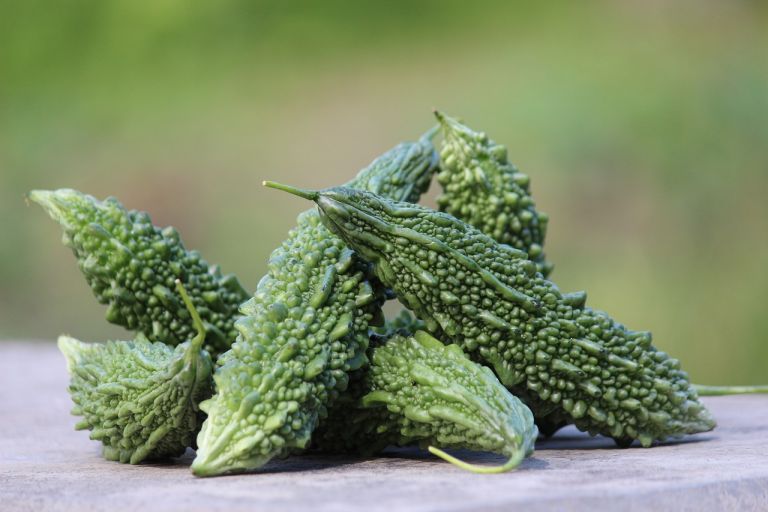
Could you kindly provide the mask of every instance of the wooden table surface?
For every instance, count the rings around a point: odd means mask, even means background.
[[[641,510],[768,510],[768,396],[735,396],[704,399],[720,424],[715,431],[649,449],[616,449],[610,439],[592,438],[571,428],[562,429],[553,439],[537,443],[536,453],[515,471],[499,475],[476,475],[465,472],[416,449],[396,449],[381,457],[369,459],[307,455],[272,462],[259,473],[205,479],[195,478],[189,471],[191,452],[174,463],[131,466],[102,460],[98,443],[88,440],[88,433],[72,430],[77,418],[69,415],[71,405],[66,389],[68,380],[64,360],[52,342],[0,342],[0,511],[88,511],[95,510],[152,512],[156,510],[255,511],[460,511],[513,510],[532,512],[543,510],[628,511]],[[501,457],[465,452],[459,455],[476,463],[501,463]]]

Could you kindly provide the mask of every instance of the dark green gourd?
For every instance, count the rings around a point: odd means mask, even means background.
[[[217,266],[209,266],[197,251],[188,251],[173,227],[161,229],[153,225],[148,213],[126,210],[114,197],[103,201],[71,189],[61,189],[53,191],[36,190],[29,194],[30,199],[40,204],[63,228],[63,242],[72,249],[82,272],[99,302],[108,305],[106,319],[110,322],[144,334],[150,340],[176,345],[193,336],[194,332],[184,305],[173,291],[175,279],[181,279],[206,326],[205,347],[213,356],[229,348],[236,335],[234,324],[239,305],[249,296],[233,275],[222,275]]]
[[[306,447],[319,419],[327,415],[327,408],[347,387],[348,373],[365,365],[369,324],[380,318],[384,291],[369,281],[371,267],[323,226],[316,209],[300,214],[288,238],[270,257],[268,274],[259,282],[255,295],[240,308],[244,316],[235,324],[240,334],[230,351],[221,356],[215,376],[217,394],[203,406],[208,417],[198,438],[198,453],[191,470],[197,475],[203,476],[256,469],[271,459]],[[348,185],[364,188],[395,199],[415,201],[428,186],[437,164],[437,156],[428,133],[417,142],[400,144],[376,160]]]
[[[314,192],[273,184],[270,185],[318,202],[324,223],[373,265],[378,278],[440,338],[460,345],[474,359],[492,367],[504,385],[527,402],[536,416],[557,413],[582,430],[607,435],[624,445],[637,438],[643,446],[652,445],[652,441],[710,430],[716,425],[677,361],[651,345],[651,333],[630,331],[604,313],[585,308],[585,293],[562,294],[553,283],[545,280],[525,253],[497,242],[473,227],[449,215],[412,204],[390,201],[369,193],[343,188]]]
[[[526,252],[546,278],[554,266],[546,261],[543,248],[548,220],[546,213],[537,211],[530,190],[530,179],[508,161],[506,148],[488,138],[485,133],[475,131],[454,119],[436,111],[444,137],[441,149],[441,170],[436,176],[444,191],[437,199],[438,208],[475,227],[497,241]]]
[[[193,320],[189,322],[197,329],[196,337],[173,348],[160,342],[151,342],[140,334],[134,341],[109,341],[103,344],[87,344],[67,336],[59,337],[58,346],[66,358],[71,379],[69,390],[75,406],[71,413],[84,417],[75,428],[91,430],[91,439],[102,441],[105,458],[131,464],[181,455],[193,442],[201,420],[198,404],[212,394],[212,363],[209,354],[202,348],[205,335],[204,327],[186,293],[181,288],[182,300],[186,303]]]
[[[490,369],[471,361],[457,345],[445,345],[425,332],[418,331],[412,336],[397,334],[379,340],[369,351],[370,365],[333,409],[312,440],[320,450],[333,452],[352,452],[370,455],[390,445],[406,445],[416,443],[430,447],[430,451],[444,458],[445,453],[431,445],[446,448],[461,448],[499,453],[510,458],[505,465],[494,467],[480,467],[458,462],[459,466],[478,472],[499,472],[515,468],[524,457],[532,453],[537,434],[532,413],[522,402],[507,391]],[[456,463],[455,459],[448,457],[448,461]]]

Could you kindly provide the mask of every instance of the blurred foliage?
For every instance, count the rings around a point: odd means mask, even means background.
[[[714,384],[768,381],[768,316],[766,306],[768,237],[768,9],[764,1],[497,2],[419,1],[357,2],[122,0],[0,1],[0,337],[51,338],[63,331],[92,340],[125,335],[102,320],[104,308],[94,303],[69,251],[60,245],[58,228],[39,209],[25,207],[23,195],[32,188],[74,187],[101,197],[114,194],[129,207],[148,210],[159,225],[176,224],[187,243],[253,288],[265,269],[266,259],[307,204],[259,187],[265,177],[309,187],[341,183],[383,150],[430,127],[432,106],[459,116],[508,146],[512,160],[531,175],[538,206],[552,216],[547,253],[557,266],[553,277],[564,290],[588,289],[591,306],[608,310],[632,328],[653,330],[657,345],[682,359],[695,380]]]

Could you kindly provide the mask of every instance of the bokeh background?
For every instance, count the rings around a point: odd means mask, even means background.
[[[103,321],[104,307],[95,303],[54,223],[39,208],[25,205],[24,194],[32,188],[73,187],[101,197],[116,195],[127,207],[148,210],[157,224],[178,226],[187,244],[253,289],[266,267],[266,259],[308,203],[259,186],[265,178],[311,187],[339,184],[396,142],[416,137],[433,124],[432,107],[454,114],[508,146],[511,159],[530,175],[538,207],[551,215],[547,254],[556,265],[553,277],[563,290],[587,289],[591,306],[607,310],[631,328],[653,330],[657,345],[681,358],[695,380],[714,384],[766,382],[768,373],[768,3],[756,1],[467,2],[451,1],[325,2],[136,0],[0,1],[0,338],[51,339],[63,331],[91,341],[127,334]],[[434,205],[435,186],[424,202]]]

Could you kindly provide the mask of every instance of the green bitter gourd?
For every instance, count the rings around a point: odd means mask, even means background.
[[[197,251],[187,251],[174,227],[159,228],[153,225],[147,213],[125,209],[114,197],[101,201],[70,188],[52,191],[36,190],[29,194],[30,199],[40,204],[63,228],[63,241],[75,254],[80,268],[98,301],[108,305],[106,319],[110,322],[144,334],[150,340],[176,345],[192,337],[194,331],[185,308],[172,291],[176,279],[181,279],[206,326],[206,348],[213,356],[229,348],[236,335],[234,324],[239,305],[250,296],[232,274],[223,276],[217,266],[209,266]]]
[[[516,467],[524,457],[532,453],[537,434],[531,411],[518,399],[508,392],[489,368],[472,362],[457,345],[445,345],[425,332],[417,331],[411,336],[396,334],[378,341],[377,345],[369,350],[370,366],[331,411],[328,418],[317,431],[313,441],[321,450],[334,452],[347,451],[369,455],[391,445],[406,445],[416,443],[430,447],[430,451],[443,457],[445,453],[431,445],[446,448],[462,448],[499,453],[509,457],[507,463],[494,467],[480,467],[458,462],[459,466],[478,472],[502,472]],[[456,459],[448,457],[449,462],[457,463]]]
[[[371,267],[323,226],[316,209],[300,214],[288,238],[270,257],[268,274],[261,280],[253,297],[241,306],[243,317],[235,324],[240,334],[230,351],[221,356],[214,376],[217,393],[202,406],[208,416],[198,437],[198,452],[191,468],[196,475],[203,476],[256,469],[274,457],[305,448],[319,419],[327,415],[327,408],[347,386],[349,372],[365,365],[369,323],[380,317],[384,291],[369,280]],[[403,200],[416,200],[427,187],[438,163],[429,132],[417,142],[400,144],[377,159],[348,185],[376,191],[380,194]]]
[[[536,262],[544,277],[548,277],[553,267],[552,263],[545,260],[542,250],[548,219],[546,214],[536,211],[530,192],[529,178],[508,162],[506,148],[490,140],[485,133],[475,131],[455,119],[437,111],[434,113],[440,122],[444,136],[441,148],[441,169],[436,178],[443,187],[443,193],[436,199],[440,209],[472,225],[501,243],[505,243],[528,253]],[[699,395],[715,395],[768,392],[768,386],[708,386],[694,385]],[[559,417],[556,413],[551,417],[537,415],[536,421],[543,435],[550,435],[568,422],[565,418]]]
[[[622,446],[637,438],[646,447],[655,441],[710,430],[716,425],[676,360],[653,347],[649,332],[632,332],[602,312],[585,308],[585,293],[562,294],[554,284],[544,279],[524,252],[499,243],[469,225],[449,215],[420,206],[387,200],[373,194],[342,188],[316,192],[275,184],[269,185],[317,202],[323,222],[372,264],[383,284],[392,288],[401,302],[414,311],[437,337],[459,344],[476,360],[492,367],[504,385],[526,401],[536,415],[560,414],[582,431],[610,436]]]
[[[187,447],[192,446],[201,419],[198,404],[212,394],[212,364],[210,356],[202,347],[205,336],[205,329],[190,300],[179,284],[178,289],[192,316],[192,324],[197,331],[196,337],[173,348],[160,342],[151,342],[140,333],[134,341],[109,341],[103,344],[88,344],[67,336],[59,337],[58,346],[66,358],[71,379],[69,391],[75,406],[71,413],[84,417],[76,426],[77,430],[90,429],[90,439],[102,441],[104,458],[132,464],[181,455]]]
[[[530,178],[509,162],[506,147],[490,140],[485,133],[476,131],[455,119],[435,110],[444,135],[441,151],[441,169],[436,178],[443,188],[443,193],[436,199],[440,209],[475,227],[500,243],[504,243],[526,252],[537,264],[538,270],[547,278],[553,269],[553,264],[545,259],[543,248],[549,216],[536,210],[530,190]],[[536,421],[542,434],[548,437],[568,422],[557,414],[545,416],[537,411]]]
[[[553,265],[546,261],[543,248],[548,220],[547,214],[536,210],[530,190],[530,178],[509,162],[506,148],[490,139],[485,133],[476,131],[441,112],[434,111],[440,123],[444,137],[441,149],[441,170],[436,176],[444,191],[437,199],[438,208],[475,227],[493,238],[498,242],[510,245],[527,253],[545,277],[551,272]]]

